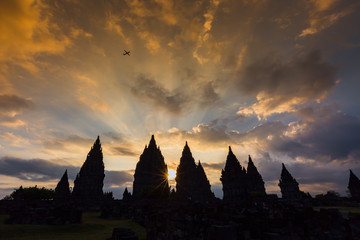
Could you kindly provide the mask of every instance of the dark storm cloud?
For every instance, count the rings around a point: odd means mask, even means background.
[[[74,178],[79,169],[78,167],[70,166],[65,166],[59,165],[49,161],[41,159],[32,159],[26,160],[18,158],[8,157],[2,157],[0,160],[0,174],[20,178],[18,179],[29,181],[44,181],[56,179],[60,179],[62,175],[67,168],[69,178]]]
[[[242,132],[231,130],[224,124],[218,121],[214,121],[209,124],[199,124],[190,131],[175,129],[163,134],[169,137],[179,137],[192,140],[204,146],[240,145],[258,152],[270,152],[283,154],[294,159],[298,157],[309,159],[319,162],[327,162],[340,161],[351,165],[355,163],[360,155],[360,119],[356,117],[347,115],[341,112],[334,106],[324,106],[316,108],[308,107],[298,110],[295,114],[300,118],[298,121],[287,124],[280,121],[266,122],[258,125],[248,131]]]
[[[345,114],[331,107],[322,107],[315,109],[310,108],[300,109],[297,113],[300,118],[299,122],[293,122],[287,125],[279,121],[275,122],[267,122],[257,126],[251,130],[245,133],[230,133],[233,138],[240,144],[253,141],[257,142],[259,150],[285,153],[292,158],[301,157],[318,161],[329,162],[337,160],[348,161],[354,161],[360,154],[360,119]]]
[[[3,94],[1,95],[0,96],[0,110],[8,112],[9,111],[20,111],[24,109],[29,108],[33,106],[33,102],[31,100],[20,97],[15,95]]]
[[[40,159],[29,159],[29,160],[17,158],[9,157],[2,157],[0,160],[0,174],[15,177],[21,180],[30,181],[44,181],[60,179],[65,171],[67,169],[69,179],[73,181],[80,169],[80,167],[60,165],[54,163],[46,160]],[[105,171],[105,178],[104,182],[106,186],[115,185],[122,185],[128,182],[133,182],[133,176],[131,171]]]
[[[328,92],[333,89],[336,83],[337,68],[329,63],[323,61],[319,51],[314,51],[307,53],[301,53],[286,61],[278,57],[270,56],[249,65],[242,71],[241,76],[237,82],[237,87],[242,93],[250,95],[257,96],[258,100],[258,105],[254,112],[263,112],[263,115],[267,115],[273,111],[280,112],[291,111],[294,106],[310,101],[324,99]],[[277,108],[285,104],[287,109],[277,110]]]
[[[295,56],[288,62],[276,57],[270,56],[259,61],[251,64],[244,69],[241,80],[238,81],[239,90],[244,93],[253,94],[255,95],[262,91],[269,95],[286,95],[304,97],[311,99],[317,98],[335,86],[337,68],[330,64],[323,61],[319,51],[312,51],[312,52]]]
[[[350,116],[338,111],[332,105],[315,109],[311,108],[305,108],[298,111],[297,114],[301,119],[297,122],[293,122],[287,125],[281,122],[268,122],[258,126],[248,132],[241,134],[232,134],[238,141],[243,142],[255,140],[260,143],[259,146],[262,150],[285,153],[292,158],[301,157],[318,161],[329,162],[337,160],[348,161],[354,161],[360,154],[360,119]]]
[[[292,156],[303,156],[308,158],[312,158],[325,161],[340,160],[344,160],[351,157],[360,157],[360,119],[356,117],[347,115],[341,112],[336,111],[330,107],[325,107],[315,110],[306,110],[307,112],[305,119],[309,121],[300,121],[300,124],[306,124],[303,130],[290,139],[285,139],[282,143],[273,145],[276,150],[285,151]],[[300,111],[303,116],[304,116],[304,111]]]

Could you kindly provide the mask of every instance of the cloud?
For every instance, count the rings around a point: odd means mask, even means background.
[[[178,89],[171,91],[166,89],[154,80],[142,76],[136,79],[134,85],[130,88],[133,95],[144,101],[149,101],[155,106],[166,110],[171,113],[175,114],[179,114],[183,108],[188,102],[187,96],[182,92]]]
[[[356,117],[347,115],[338,110],[335,106],[310,107],[302,108],[295,113],[300,119],[286,124],[280,121],[269,121],[256,125],[251,129],[243,132],[232,130],[225,124],[214,121],[209,124],[200,123],[189,131],[181,130],[177,128],[173,128],[166,132],[159,132],[159,136],[164,138],[171,139],[191,140],[195,144],[197,148],[222,148],[229,145],[240,146],[248,151],[258,152],[270,152],[284,155],[294,160],[311,160],[319,162],[330,162],[354,165],[357,159],[360,155],[360,119]]]
[[[312,4],[314,4],[314,8],[309,13],[310,17],[308,21],[310,26],[305,29],[303,29],[299,37],[305,37],[311,35],[316,34],[330,27],[337,22],[342,18],[348,15],[353,12],[356,7],[356,2],[354,5],[354,1],[349,1],[345,4],[340,1],[336,0],[325,0],[321,1],[312,1]]]
[[[7,37],[0,38],[0,58],[2,61],[6,61],[17,64],[33,72],[38,70],[36,65],[32,62],[34,54],[44,53],[57,54],[63,52],[67,46],[71,43],[70,39],[61,32],[60,26],[51,21],[52,14],[48,11],[50,7],[41,1],[23,0],[7,1],[1,1],[0,10],[1,21],[0,22],[0,27],[2,35]]]
[[[105,187],[118,186],[123,186],[128,183],[132,183],[134,179],[133,176],[133,170],[128,170],[130,171],[105,171],[105,175],[104,184]]]
[[[44,146],[48,149],[52,149],[63,150],[74,145],[83,147],[87,147],[90,148],[93,144],[95,140],[96,139],[86,138],[73,134],[66,136],[60,136],[50,139],[45,139],[43,142]]]
[[[79,167],[67,165],[60,165],[55,163],[51,161],[40,159],[24,159],[12,157],[2,157],[0,160],[0,174],[2,175],[15,177],[21,179],[19,180],[37,182],[41,181],[45,182],[51,180],[59,180],[65,171],[67,169],[69,180],[73,181],[80,170],[80,165]],[[114,186],[121,186],[125,184],[133,181],[133,170],[125,171],[117,171],[113,170],[111,171],[105,170],[105,177],[104,181],[105,187]]]
[[[330,64],[323,61],[319,51],[313,51],[306,54],[301,54],[294,56],[290,61],[285,62],[276,57],[271,56],[250,64],[242,71],[241,76],[236,83],[240,92],[249,95],[255,95],[257,99],[255,103],[248,107],[240,108],[238,114],[247,114],[252,113],[261,117],[265,117],[275,113],[292,112],[296,110],[296,107],[309,101],[320,101],[324,99],[329,91],[333,89],[336,84],[336,80],[337,68]]]
[[[8,144],[8,145],[20,148],[24,148],[25,146],[29,146],[31,142],[30,143],[29,139],[23,137],[19,134],[15,134],[11,132],[2,132],[4,133],[0,133],[0,138],[4,140],[4,143]]]
[[[239,144],[245,144],[248,146],[252,146],[264,151],[278,152],[284,153],[294,159],[300,158],[305,159],[311,159],[318,162],[339,162],[351,164],[355,164],[356,159],[360,154],[360,120],[356,117],[347,115],[341,112],[335,106],[322,106],[324,107],[313,108],[309,107],[301,109],[295,113],[301,118],[298,121],[287,124],[280,122],[266,122],[245,133],[233,135]]]
[[[291,156],[299,156],[326,162],[338,160],[341,161],[351,160],[355,157],[360,156],[360,119],[356,117],[347,115],[334,109],[334,107],[329,106],[311,110],[307,109],[300,110],[298,114],[306,119],[295,123],[289,124],[287,131],[283,137],[283,141],[281,141],[276,144],[272,144],[272,147],[276,150],[287,152]]]
[[[227,131],[227,127],[224,125],[218,125],[214,122],[211,123],[207,124],[201,123],[194,127],[189,131],[181,130],[177,128],[172,128],[167,131],[168,132],[160,131],[159,130],[158,134],[160,138],[173,139],[180,139],[183,141],[190,140],[195,143],[196,147],[204,149],[214,147],[227,146],[230,144],[234,143],[230,133]]]
[[[214,105],[219,102],[220,98],[220,96],[216,93],[214,88],[213,83],[209,82],[200,87],[200,94],[199,103],[200,107],[206,107]]]
[[[116,154],[116,155],[127,156],[137,156],[140,154],[129,147],[119,146],[116,147],[113,147],[111,148],[112,152]]]
[[[105,101],[101,100],[99,96],[88,96],[90,97],[82,96],[78,96],[78,101],[86,106],[92,110],[92,111],[102,113],[100,114],[105,114],[111,112],[111,108],[110,107]]]
[[[125,136],[121,133],[115,132],[110,131],[110,132],[103,133],[103,135],[111,139],[112,140],[116,141],[120,141],[120,142],[125,140]]]
[[[223,169],[225,165],[225,162],[216,163],[212,163],[202,162],[201,163],[204,168],[208,168],[214,170],[219,170],[220,173],[221,169]]]
[[[324,193],[329,190],[334,190],[344,195],[347,189],[349,174],[348,167],[335,164],[330,164],[324,165],[323,163],[315,161],[307,162],[291,161],[285,160],[285,166],[291,174],[299,183],[300,190],[314,194]],[[269,189],[267,191],[279,193],[280,189],[278,185],[281,173],[281,162],[284,162],[275,157],[271,157],[268,152],[262,152],[255,160],[255,164],[258,164],[258,169]],[[359,167],[353,167],[353,169],[359,170]]]
[[[46,160],[40,159],[31,159],[27,160],[18,158],[10,157],[2,157],[0,160],[0,174],[10,176],[16,177],[22,180],[29,181],[46,181],[56,179],[60,179],[62,175],[67,168],[69,177],[74,178],[79,170],[79,167],[69,166],[62,166]]]
[[[33,105],[33,104],[32,100],[23,98],[16,95],[5,94],[1,94],[0,97],[0,118],[6,116],[13,117],[20,113],[25,109],[30,109]]]

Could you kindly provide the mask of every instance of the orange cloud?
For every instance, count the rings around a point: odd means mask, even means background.
[[[38,70],[37,66],[32,62],[33,56],[40,53],[57,54],[63,52],[71,42],[68,37],[61,33],[59,26],[57,24],[50,21],[51,15],[47,13],[47,5],[41,1],[25,0],[6,0],[0,2],[0,29],[1,33],[0,40],[0,62],[8,62],[17,64],[28,70],[33,72]]]
[[[302,31],[299,35],[299,37],[303,37],[315,34],[324,30],[328,28],[335,23],[340,19],[350,14],[353,10],[353,6],[351,5],[345,8],[340,10],[336,7],[340,0],[312,0],[313,8],[310,12],[310,17],[308,21],[310,26]]]
[[[17,147],[24,147],[24,145],[29,145],[30,143],[30,141],[29,140],[24,138],[20,136],[18,136],[10,132],[5,132],[1,134],[0,133],[0,138],[4,140],[4,142],[7,142],[7,145]]]
[[[17,120],[5,120],[0,122],[0,125],[11,128],[17,128],[23,126],[27,125],[26,124],[25,122],[19,119],[15,119]]]

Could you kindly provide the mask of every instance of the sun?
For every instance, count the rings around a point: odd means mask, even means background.
[[[176,170],[170,169],[168,169],[168,179],[174,179],[176,176]]]

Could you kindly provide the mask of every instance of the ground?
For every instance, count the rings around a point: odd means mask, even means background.
[[[111,220],[99,218],[99,213],[89,212],[83,214],[83,224],[73,224],[57,226],[49,225],[8,225],[4,224],[4,220],[8,217],[5,215],[0,215],[0,239],[5,240],[13,240],[17,239],[26,240],[43,240],[74,239],[78,240],[82,239],[91,240],[111,239],[113,228],[117,227],[130,228],[139,236],[139,240],[146,240],[146,231],[142,226],[129,220]]]

